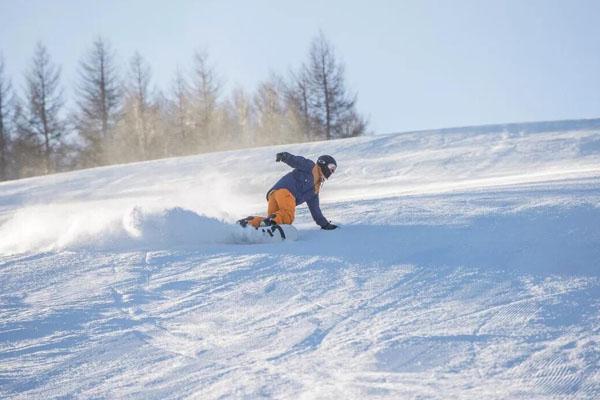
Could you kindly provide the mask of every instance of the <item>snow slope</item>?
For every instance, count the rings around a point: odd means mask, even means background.
[[[0,398],[150,398],[413,399],[434,398],[592,399],[600,398],[600,130],[526,134],[512,133],[421,132],[230,152],[94,169],[0,184]],[[301,232],[297,242],[255,245],[235,244],[235,227],[224,223],[265,209],[264,193],[288,167],[274,161],[274,153],[285,150],[312,158],[330,152],[339,162],[338,173],[324,186],[321,201],[324,214],[343,228],[332,232],[320,231],[303,205],[299,208],[296,223]]]

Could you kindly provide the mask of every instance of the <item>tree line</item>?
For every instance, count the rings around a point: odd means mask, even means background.
[[[251,93],[238,86],[226,97],[221,78],[206,52],[198,51],[193,55],[189,72],[175,71],[170,87],[163,91],[153,89],[151,65],[137,51],[130,59],[125,72],[121,74],[117,66],[116,53],[105,39],[97,38],[80,60],[72,105],[67,110],[64,90],[61,84],[61,72],[42,43],[36,45],[30,67],[24,74],[25,84],[22,93],[17,93],[5,71],[5,62],[0,54],[0,181],[75,169],[240,148],[358,136],[365,133],[368,123],[356,110],[357,95],[346,88],[344,65],[337,57],[331,42],[321,33],[312,40],[305,62],[285,75],[273,73]]]

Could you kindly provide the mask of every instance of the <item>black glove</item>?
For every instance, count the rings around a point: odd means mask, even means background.
[[[281,152],[276,154],[276,162],[285,161],[289,153],[285,152]]]
[[[328,224],[321,227],[321,229],[328,230],[333,230],[337,228],[338,228],[338,226],[330,223],[328,223]]]

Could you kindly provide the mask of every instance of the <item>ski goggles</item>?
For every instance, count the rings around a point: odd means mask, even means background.
[[[327,166],[329,170],[331,173],[332,175],[335,172],[337,167],[336,164],[331,163],[330,162]]]

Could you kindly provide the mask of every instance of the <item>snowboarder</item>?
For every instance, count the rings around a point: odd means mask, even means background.
[[[322,229],[329,230],[337,229],[337,226],[329,222],[322,214],[319,204],[319,192],[323,184],[336,170],[337,164],[333,157],[326,155],[320,156],[316,163],[303,157],[293,155],[287,152],[276,153],[276,162],[283,162],[292,167],[293,171],[283,176],[267,193],[268,208],[267,217],[251,216],[237,221],[241,226],[245,227],[249,224],[255,228],[262,226],[267,226],[283,224],[293,224],[296,206],[306,202],[308,206],[313,219]]]

